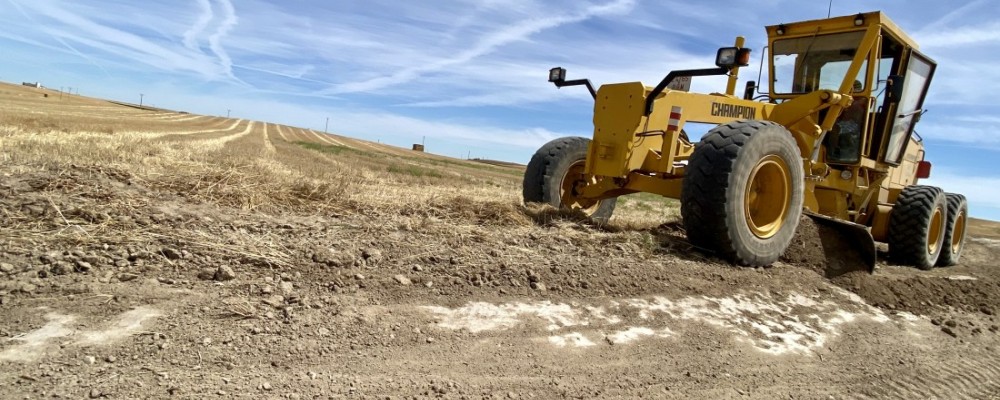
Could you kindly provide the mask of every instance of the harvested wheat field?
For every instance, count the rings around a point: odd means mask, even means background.
[[[854,273],[827,280],[820,272],[826,263],[805,223],[802,237],[783,261],[764,269],[737,268],[692,249],[684,238],[676,203],[648,195],[624,197],[609,226],[594,226],[553,210],[520,204],[521,169],[436,156],[290,126],[146,109],[2,84],[0,95],[0,398],[516,398],[744,398],[767,399],[996,398],[1000,392],[999,273],[993,266],[1000,253],[1000,230],[995,223],[976,220],[961,264],[927,272],[880,262],[874,275]]]

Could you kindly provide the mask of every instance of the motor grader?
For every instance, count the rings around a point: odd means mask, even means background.
[[[767,26],[767,84],[748,81],[741,97],[735,94],[740,68],[749,65],[750,49],[744,47],[744,38],[736,37],[735,46],[718,49],[715,68],[671,71],[653,88],[638,82],[606,84],[595,90],[588,79],[566,80],[566,69],[551,68],[548,80],[558,87],[586,85],[594,99],[593,138],[571,137],[556,139],[542,146],[529,161],[523,181],[523,200],[580,211],[599,223],[608,221],[619,196],[645,191],[680,200],[683,225],[690,243],[739,265],[760,266],[773,263],[788,249],[803,213],[847,237],[869,271],[875,270],[876,242],[887,243],[889,259],[923,269],[956,264],[964,247],[967,206],[965,196],[943,192],[940,188],[918,184],[919,179],[929,177],[931,164],[925,160],[924,145],[913,128],[925,111],[922,106],[937,64],[919,51],[917,44],[880,11],[854,15]],[[728,75],[726,93],[692,94],[684,85],[694,76]],[[684,129],[687,122],[717,125],[695,143],[689,140]]]

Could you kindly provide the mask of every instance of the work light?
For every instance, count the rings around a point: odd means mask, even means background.
[[[549,70],[549,82],[560,82],[565,80],[566,72],[565,68],[556,67]]]

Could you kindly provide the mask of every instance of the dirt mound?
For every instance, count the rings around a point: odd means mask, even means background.
[[[871,304],[886,309],[908,311],[916,314],[933,315],[943,309],[951,308],[964,311],[981,312],[988,315],[994,315],[996,305],[1000,303],[1000,286],[997,282],[979,279],[957,279],[953,277],[924,274],[915,276],[901,277],[891,273],[872,275],[860,273],[851,273],[831,280],[836,284],[857,294]]]
[[[853,271],[867,271],[868,267],[857,245],[841,232],[829,226],[817,223],[810,217],[803,215],[800,220],[796,235],[790,245],[781,258],[783,262],[811,269],[826,277],[831,278]]]

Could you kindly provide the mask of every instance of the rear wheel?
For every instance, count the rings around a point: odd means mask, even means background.
[[[888,241],[890,259],[925,270],[933,269],[943,250],[948,215],[945,195],[940,188],[920,185],[912,185],[903,189],[892,209],[889,224]]]
[[[798,149],[789,132],[781,125],[766,121],[738,121],[716,127],[705,135],[691,157],[683,180],[681,213],[689,241],[695,246],[716,252],[732,262],[750,266],[768,265],[776,261],[790,244],[802,212],[804,175]]]
[[[585,174],[585,165],[590,139],[579,137],[566,137],[554,140],[542,146],[533,156],[527,166],[523,182],[523,198],[526,203],[530,202],[545,203],[561,209],[579,210],[595,222],[606,223],[611,217],[614,210],[617,198],[598,200],[585,199],[579,196],[575,188],[587,178]]]
[[[947,217],[944,234],[943,245],[937,264],[939,266],[951,266],[957,264],[963,251],[966,234],[966,225],[968,210],[967,199],[961,194],[946,193],[947,213]]]

